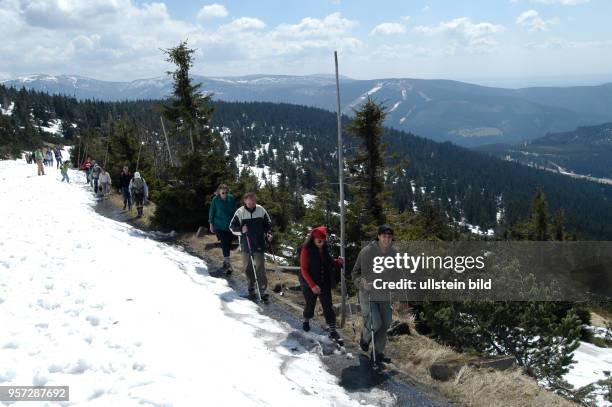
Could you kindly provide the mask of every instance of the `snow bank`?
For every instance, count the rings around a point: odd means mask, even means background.
[[[3,214],[0,231],[0,313],[2,324],[0,335],[0,385],[70,385],[71,404],[94,406],[181,406],[212,405],[243,406],[248,405],[285,406],[359,405],[325,369],[317,355],[310,353],[289,337],[290,327],[260,314],[254,304],[242,299],[229,288],[226,281],[210,277],[203,261],[173,247],[153,240],[129,226],[97,215],[93,210],[94,200],[80,172],[70,170],[71,184],[59,183],[59,172],[52,167],[46,167],[47,176],[36,176],[36,168],[21,161],[0,161],[0,210]]]

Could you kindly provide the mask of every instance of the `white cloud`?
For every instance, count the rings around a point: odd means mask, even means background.
[[[226,29],[234,31],[249,30],[257,30],[265,28],[266,24],[262,21],[256,18],[248,17],[242,17],[235,19],[228,24],[221,27],[222,30]]]
[[[518,16],[516,20],[516,24],[525,27],[530,31],[534,32],[539,31],[547,31],[551,25],[558,23],[559,21],[558,19],[554,19],[544,20],[540,17],[538,12],[532,9],[522,13]]]
[[[590,0],[532,0],[533,2],[543,4],[552,4],[569,5],[571,6],[576,5],[585,4],[590,2]]]
[[[444,35],[452,41],[452,44],[446,44],[453,46],[455,50],[459,47],[463,47],[472,52],[486,52],[498,46],[494,36],[505,31],[505,26],[487,22],[473,23],[469,17],[461,17],[446,22],[442,22],[437,26],[418,26],[414,28],[415,32],[429,36]]]
[[[390,35],[403,34],[407,31],[404,25],[399,23],[388,22],[386,23],[382,23],[374,27],[374,28],[370,33],[370,35]]]
[[[402,20],[406,22],[409,22],[411,20],[411,16],[402,16],[401,19]]]
[[[203,20],[228,17],[229,13],[225,6],[215,3],[203,6],[198,13],[197,17],[199,20]]]
[[[430,11],[431,9],[432,8],[428,5],[425,6],[420,10],[425,13]]]

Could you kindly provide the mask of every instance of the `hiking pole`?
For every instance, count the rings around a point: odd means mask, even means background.
[[[262,300],[261,294],[258,281],[253,254],[251,245],[250,240],[247,234],[246,233],[244,234],[247,240],[247,243],[249,251],[250,260],[251,262],[255,280],[258,298],[258,301],[261,302]]]
[[[375,340],[373,326],[373,319],[372,308],[371,295],[368,291],[369,312],[370,325],[371,335],[372,349],[372,353],[373,363],[376,364]]]
[[[347,295],[347,303],[349,311],[349,317],[351,320],[352,328],[355,335],[357,332],[354,318],[353,317],[352,308],[350,303],[350,299],[348,296],[348,292]]]

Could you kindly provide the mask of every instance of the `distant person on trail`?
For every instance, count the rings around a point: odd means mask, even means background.
[[[87,183],[88,185],[91,181],[91,169],[92,165],[91,158],[92,157],[88,156],[87,157],[81,166],[81,169],[85,170]]]
[[[136,171],[130,183],[129,188],[130,193],[132,196],[133,201],[136,206],[137,210],[137,216],[139,217],[143,216],[143,208],[144,202],[148,197],[148,187],[144,179],[143,179],[138,171]]]
[[[336,315],[333,308],[332,295],[332,290],[337,284],[337,268],[342,266],[343,261],[340,257],[334,260],[330,254],[327,239],[327,229],[324,225],[313,229],[301,249],[300,256],[300,282],[305,301],[305,306],[303,312],[303,330],[307,332],[310,330],[310,319],[313,318],[317,299],[318,297],[321,304],[326,322],[329,327],[329,337],[341,346],[344,344],[336,329]]]
[[[120,174],[119,179],[119,188],[121,193],[123,197],[123,210],[125,210],[127,205],[129,211],[131,211],[132,203],[130,191],[129,187],[133,176],[129,171],[128,167],[124,166]]]
[[[46,162],[48,166],[52,167],[53,165],[53,153],[51,149],[47,149],[45,156],[46,158]]]
[[[62,178],[61,182],[62,182],[66,181],[69,185],[70,182],[68,174],[68,169],[70,165],[70,161],[66,160],[68,161],[63,162],[60,167]]]
[[[210,206],[208,219],[211,233],[215,234],[220,242],[224,258],[223,269],[229,276],[233,271],[230,260],[230,251],[233,238],[233,234],[230,230],[230,222],[236,210],[236,205],[234,197],[229,191],[229,187],[222,183],[217,189]]]
[[[98,190],[99,178],[101,170],[101,167],[94,160],[93,164],[94,162],[93,168],[91,172],[92,186],[93,186],[94,194],[97,194]]]
[[[59,147],[61,146],[57,146],[54,152],[56,162],[57,166],[56,168],[60,168],[60,167],[62,164],[62,149]]]
[[[352,271],[353,282],[359,290],[359,298],[363,320],[363,326],[360,339],[360,346],[364,353],[368,351],[373,335],[374,343],[372,351],[371,361],[374,369],[382,369],[384,363],[389,363],[390,359],[384,355],[387,339],[387,333],[392,321],[392,310],[390,301],[378,301],[370,300],[370,293],[374,285],[362,273],[372,272],[364,269],[372,266],[371,261],[375,256],[395,256],[396,251],[393,245],[393,229],[387,224],[379,226],[376,240],[372,242],[361,250]]]
[[[107,196],[110,192],[111,179],[110,174],[101,167],[100,166],[99,184],[99,188],[103,197],[107,197]]]
[[[42,148],[38,148],[34,153],[34,157],[37,165],[38,172],[38,176],[43,175],[45,175],[43,163],[44,157],[42,150]]]
[[[249,192],[243,196],[244,206],[241,206],[235,213],[230,223],[230,230],[236,235],[241,237],[242,263],[248,279],[248,297],[252,300],[258,300],[256,289],[258,289],[262,300],[267,303],[269,296],[266,292],[267,285],[267,278],[265,272],[265,252],[266,240],[271,241],[272,237],[271,231],[272,227],[271,220],[266,210],[261,206],[257,204],[257,198],[255,193]],[[253,257],[254,265],[251,260],[251,256]],[[256,274],[252,271],[255,267]]]

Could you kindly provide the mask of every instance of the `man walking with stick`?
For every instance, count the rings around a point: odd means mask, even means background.
[[[373,258],[379,256],[394,257],[396,252],[392,245],[393,239],[393,229],[386,224],[379,227],[376,240],[362,249],[359,254],[352,272],[353,282],[359,290],[359,298],[363,320],[363,326],[360,338],[360,347],[366,353],[372,343],[371,361],[373,370],[380,371],[384,367],[383,363],[389,363],[390,359],[385,356],[384,352],[387,342],[387,333],[392,321],[392,310],[390,301],[372,300],[372,272]]]
[[[230,229],[233,234],[241,237],[242,261],[248,280],[248,285],[249,299],[267,302],[270,296],[265,292],[267,287],[267,278],[265,272],[265,251],[266,241],[272,241],[271,226],[271,221],[267,212],[262,206],[257,204],[257,198],[254,192],[250,192],[245,194],[243,198],[244,204],[235,213],[230,223]]]

